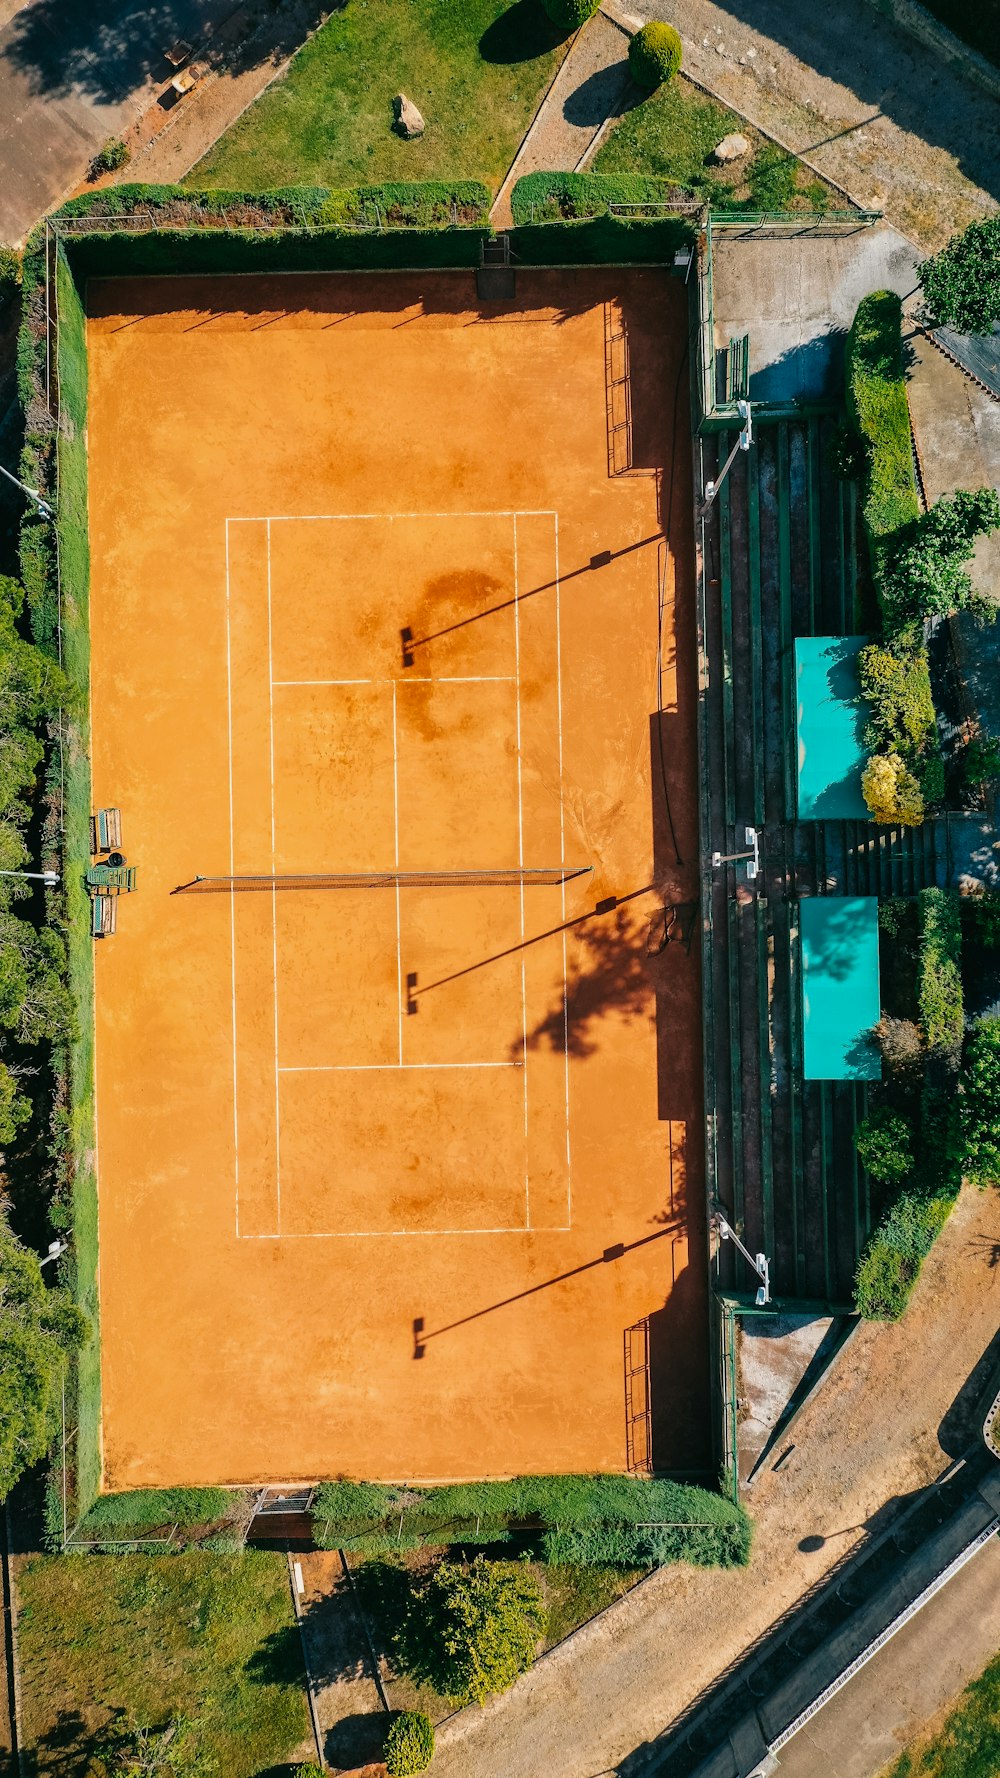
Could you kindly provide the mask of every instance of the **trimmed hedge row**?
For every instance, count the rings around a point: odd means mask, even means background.
[[[924,889],[919,895],[920,931],[917,978],[917,992],[920,1020],[928,1050],[946,1059],[954,1068],[960,1057],[964,1033],[964,1010],[961,971],[961,916],[957,898],[938,888]]]
[[[66,202],[56,214],[60,216],[122,217],[144,211],[166,222],[220,229],[280,223],[291,229],[310,227],[318,229],[348,225],[359,227],[450,227],[486,224],[492,199],[488,187],[477,181],[383,183],[353,188],[287,187],[261,193],[217,189],[195,190],[180,186],[125,183],[82,194]]]
[[[877,587],[890,540],[919,516],[920,506],[913,464],[902,342],[902,304],[895,292],[879,291],[863,298],[849,332],[847,346],[847,407],[866,447],[862,511]]]
[[[620,176],[543,172],[526,175],[516,182],[510,197],[515,225],[510,238],[515,259],[526,264],[645,264],[670,263],[676,250],[694,243],[697,220],[686,214],[663,214],[663,201],[685,193],[670,182],[640,175]],[[638,207],[622,217],[609,214],[612,203]]]
[[[607,215],[611,204],[638,206],[660,206],[672,198],[685,198],[684,188],[667,180],[641,175],[600,175],[591,173],[535,172],[518,178],[511,193],[511,208],[516,227],[558,220],[576,220]]]
[[[749,1560],[751,1526],[742,1509],[709,1490],[664,1480],[646,1480],[623,1476],[568,1475],[457,1485],[423,1490],[342,1481],[321,1486],[313,1507],[315,1540],[325,1548],[345,1548],[367,1558],[420,1548],[494,1544],[527,1538],[546,1561],[630,1566],[683,1560],[699,1565],[736,1566]]]

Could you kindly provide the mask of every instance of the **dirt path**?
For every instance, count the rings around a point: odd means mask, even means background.
[[[755,1550],[750,1569],[739,1573],[666,1568],[536,1666],[507,1696],[484,1710],[464,1712],[441,1730],[435,1768],[440,1778],[536,1778],[592,1778],[595,1774],[640,1772],[644,1761],[640,1750],[857,1542],[874,1516],[932,1480],[971,1437],[971,1419],[955,1409],[963,1385],[992,1339],[1000,1319],[1000,1196],[966,1189],[929,1262],[902,1325],[863,1327],[848,1354],[794,1428],[794,1444],[778,1470],[765,1469],[754,1488]]]
[[[300,1598],[301,1625],[314,1692],[314,1704],[325,1756],[332,1770],[352,1771],[379,1758],[386,1725],[386,1695],[375,1675],[374,1661],[339,1552],[317,1551],[299,1555],[294,1559],[301,1569],[305,1589]]]
[[[511,226],[510,194],[518,178],[535,171],[574,171],[609,118],[620,111],[630,86],[628,59],[629,33],[600,11],[580,30],[544,99],[499,192],[490,216],[497,229]]]
[[[865,0],[837,0],[837,5],[788,5],[786,0],[652,0],[628,0],[630,10],[645,18],[666,18],[682,31],[685,70],[756,125],[778,137],[863,204],[882,209],[894,225],[926,249],[935,249],[969,222],[994,210],[1000,197],[1000,105],[874,11]]]

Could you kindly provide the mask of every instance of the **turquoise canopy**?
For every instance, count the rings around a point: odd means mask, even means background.
[[[881,1078],[881,1057],[870,1032],[881,1016],[879,977],[878,898],[817,896],[799,902],[803,1023],[803,1070],[806,1080],[870,1080]]]
[[[867,754],[863,735],[871,709],[860,697],[858,657],[867,637],[797,637],[794,644],[796,704],[798,819],[871,819],[860,786]]]

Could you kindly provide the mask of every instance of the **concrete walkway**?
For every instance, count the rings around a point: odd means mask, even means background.
[[[644,18],[667,18],[682,31],[685,70],[748,119],[802,155],[865,206],[883,209],[890,222],[926,250],[935,250],[970,221],[994,211],[1000,198],[1000,104],[861,0],[841,0],[825,5],[789,4],[787,0],[627,0],[631,11]]]
[[[579,31],[549,89],[504,180],[490,214],[495,228],[508,228],[512,222],[510,194],[517,179],[534,171],[575,171],[609,118],[627,109],[632,91],[627,57],[630,32],[598,10]]]
[[[338,1551],[317,1551],[299,1554],[294,1560],[301,1567],[304,1589],[300,1599],[301,1627],[313,1688],[313,1699],[325,1758],[332,1771],[353,1771],[379,1759],[387,1723],[384,1693]]]

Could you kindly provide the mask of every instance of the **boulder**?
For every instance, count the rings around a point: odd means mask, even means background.
[[[425,128],[425,121],[415,104],[401,92],[393,100],[395,127],[398,133],[406,139],[413,139],[423,135]]]
[[[713,152],[713,159],[719,164],[727,164],[743,159],[751,152],[751,145],[747,138],[740,134],[734,133],[726,136],[716,146]]]

